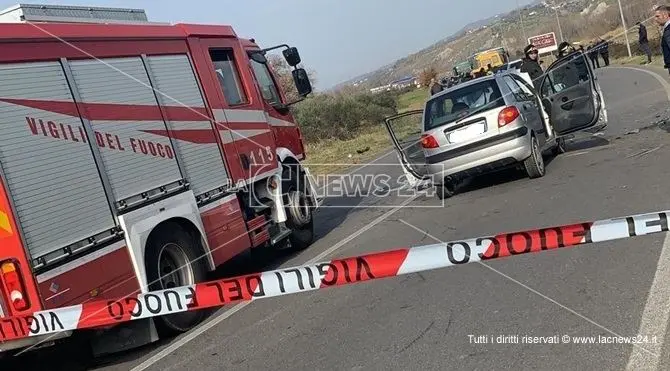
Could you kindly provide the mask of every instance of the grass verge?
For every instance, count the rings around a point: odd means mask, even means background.
[[[419,88],[421,89],[416,89],[401,95],[398,99],[398,111],[402,112],[415,109],[422,109],[423,105],[429,96],[428,88]]]
[[[618,58],[611,60],[611,64],[620,65],[629,65],[633,66],[640,65],[644,65],[647,60],[646,56],[639,55],[635,55],[631,57],[624,57]],[[652,55],[652,61],[651,65],[658,66],[662,66],[664,65],[662,56]]]
[[[384,124],[380,123],[378,127],[370,128],[353,139],[344,141],[331,141],[311,144],[307,144],[307,157],[304,163],[314,175],[338,174],[351,167],[369,162],[389,151],[393,148],[389,134]],[[420,132],[418,115],[394,122],[393,127],[395,134],[402,140]]]

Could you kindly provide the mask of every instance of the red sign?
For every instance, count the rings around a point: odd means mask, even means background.
[[[538,50],[539,54],[543,54],[552,52],[557,50],[558,46],[556,38],[555,33],[551,32],[551,33],[544,34],[531,37],[528,40],[529,44],[534,45]]]

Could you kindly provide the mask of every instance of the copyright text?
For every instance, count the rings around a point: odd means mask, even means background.
[[[592,336],[576,336],[564,335],[542,336],[518,335],[468,335],[469,344],[658,344],[657,336],[645,336],[641,335],[629,337],[617,336],[606,336],[602,335]]]

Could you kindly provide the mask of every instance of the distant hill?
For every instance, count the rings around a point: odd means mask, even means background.
[[[522,50],[526,43],[520,23],[518,11],[515,10],[470,23],[455,33],[426,48],[367,73],[342,83],[335,88],[355,84],[362,87],[369,88],[380,86],[409,75],[417,76],[425,68],[434,67],[443,75],[450,74],[451,67],[456,63],[466,59],[478,50],[502,46],[506,47],[513,57]],[[618,8],[615,0],[558,0],[558,10],[564,36],[568,39],[574,41],[595,37],[604,34],[618,26]],[[549,4],[555,4],[553,0],[548,3],[542,0],[538,0],[526,6],[522,12],[525,29],[528,37],[548,32],[554,32],[559,39],[555,10]],[[626,0],[626,11],[630,13],[639,8],[647,12],[653,0]]]

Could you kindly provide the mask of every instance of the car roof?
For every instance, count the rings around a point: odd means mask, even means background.
[[[471,80],[455,85],[440,92],[431,97],[428,101],[445,94],[451,92],[473,85],[484,81],[495,80],[500,74],[496,75],[489,75],[478,78]]]

